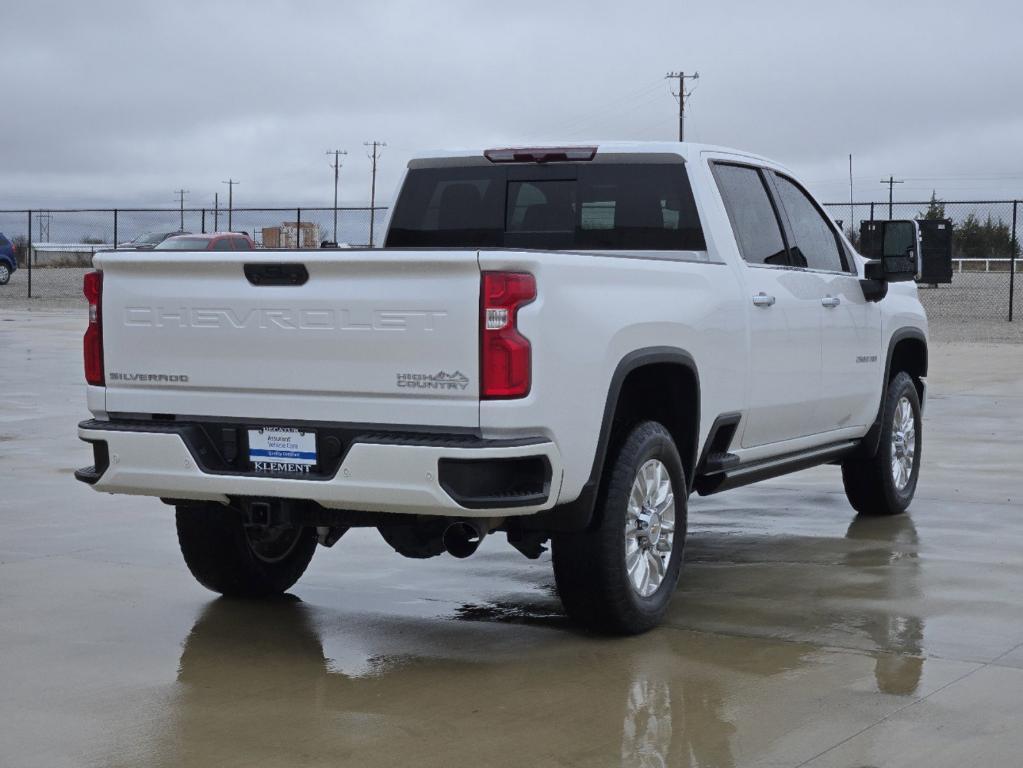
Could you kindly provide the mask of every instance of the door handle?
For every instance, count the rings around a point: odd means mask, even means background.
[[[776,298],[763,292],[759,292],[752,297],[753,305],[760,307],[769,307],[775,304]]]
[[[840,302],[840,298],[828,295],[821,299],[822,306],[829,308],[833,308],[839,306]]]

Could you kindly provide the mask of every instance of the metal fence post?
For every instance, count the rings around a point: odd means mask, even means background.
[[[874,221],[874,202],[870,203],[870,221]]]
[[[117,250],[118,246],[118,209],[115,208],[113,211],[113,241],[114,249]]]
[[[296,249],[302,249],[301,226],[301,208],[296,208]]]
[[[28,272],[28,279],[27,298],[32,298],[32,243],[32,211],[28,210],[28,238],[26,252],[26,256]]]
[[[1014,199],[1013,203],[1012,224],[1012,233],[1010,257],[1009,307],[1008,320],[1013,322],[1014,294],[1014,285],[1016,269],[1016,260],[1019,241],[1017,235],[1017,216],[1019,201]]]
[[[206,219],[206,211],[204,207],[201,216],[201,232],[205,235]]]

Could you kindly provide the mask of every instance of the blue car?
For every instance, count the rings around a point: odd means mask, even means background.
[[[12,274],[17,268],[17,263],[14,246],[7,237],[0,233],[0,285],[6,285],[9,281]]]

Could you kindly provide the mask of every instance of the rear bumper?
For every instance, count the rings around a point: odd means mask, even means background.
[[[313,479],[256,475],[245,470],[231,471],[210,468],[207,447],[198,444],[194,424],[99,421],[90,420],[79,424],[79,438],[94,445],[95,465],[76,472],[76,477],[99,491],[180,499],[226,502],[232,497],[288,498],[315,502],[327,508],[375,512],[476,517],[527,515],[548,510],[555,505],[562,480],[562,460],[555,444],[546,438],[499,441],[460,436],[420,436],[369,434],[353,437],[330,474]]]

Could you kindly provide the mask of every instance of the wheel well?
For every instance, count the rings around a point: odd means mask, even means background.
[[[921,397],[923,396],[921,379],[925,378],[927,374],[928,361],[927,348],[924,340],[914,337],[899,340],[893,349],[888,378],[889,383],[899,371],[904,371],[912,377]]]
[[[670,432],[680,455],[688,484],[692,487],[697,456],[697,444],[699,425],[699,386],[695,370],[678,363],[649,363],[629,372],[622,384],[615,407],[607,456],[611,457],[632,426],[642,421],[651,420],[659,422]]]

